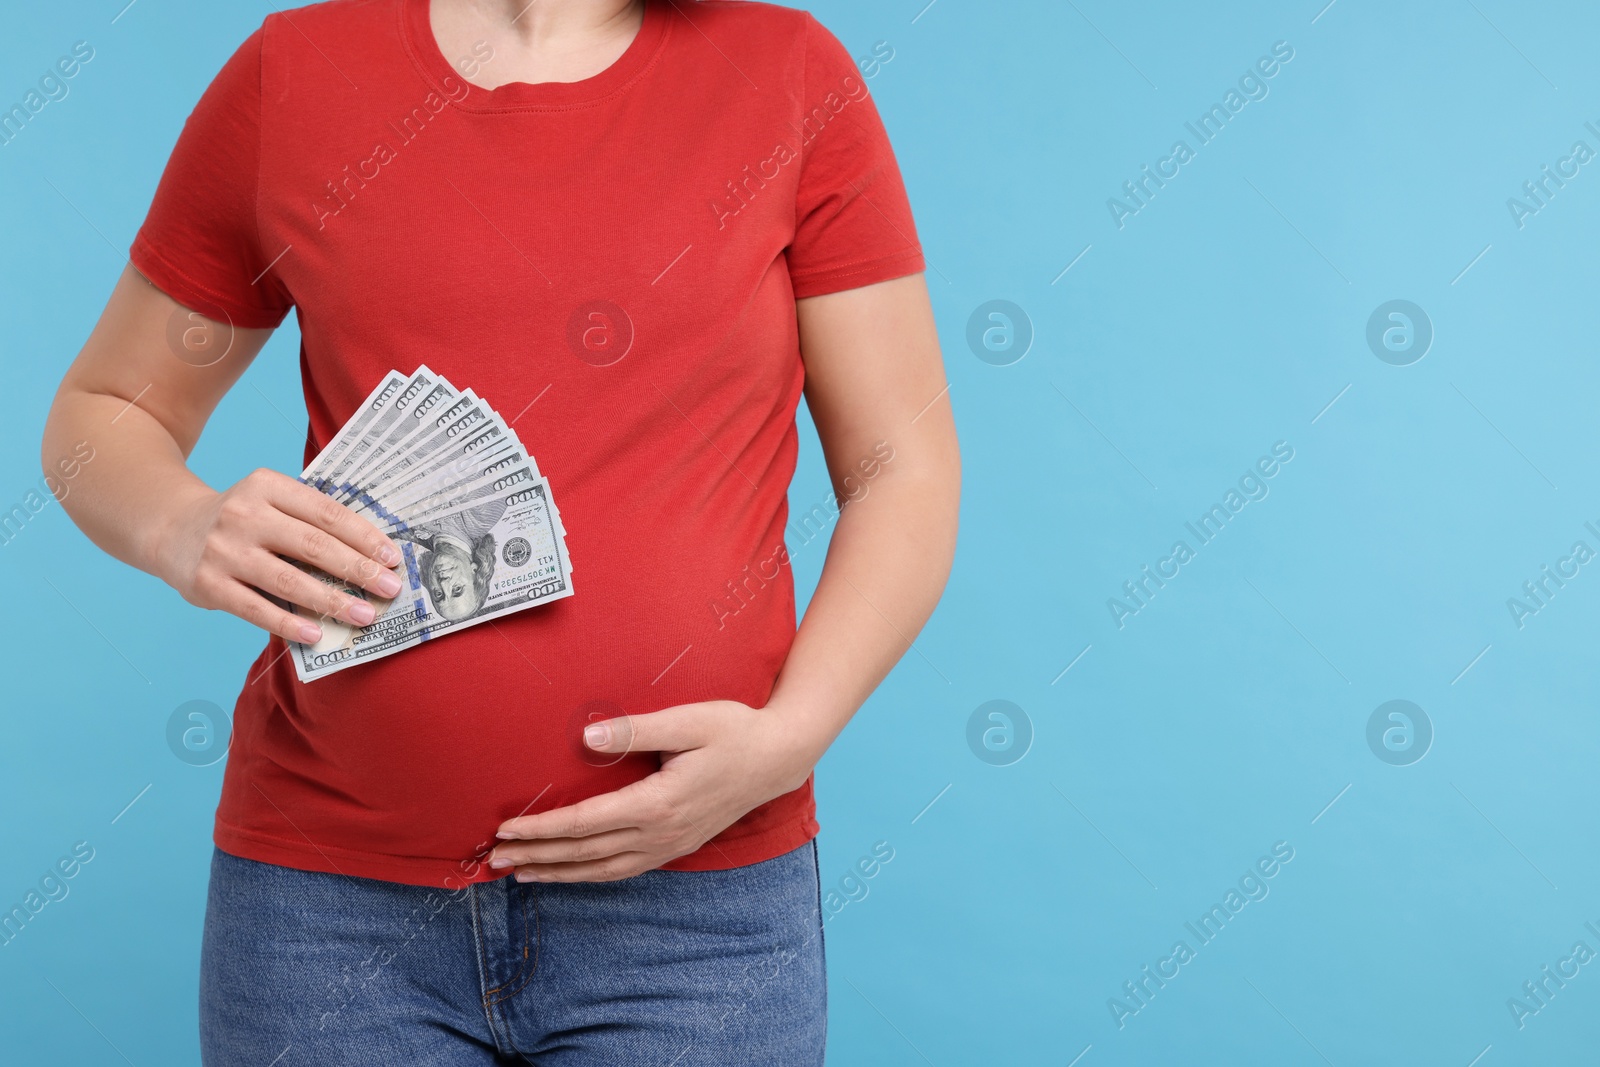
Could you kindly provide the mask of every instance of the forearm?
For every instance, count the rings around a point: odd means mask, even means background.
[[[822,573],[767,706],[779,713],[806,774],[912,643],[942,595],[954,554],[959,494],[959,467],[952,450],[946,461],[913,470],[905,447],[865,497],[843,507]]]
[[[66,512],[93,542],[117,559],[156,574],[162,533],[177,512],[214,492],[187,468],[183,450],[162,423],[136,404],[110,394],[64,389],[58,397],[47,422],[41,451],[45,471],[60,479],[60,460],[92,449],[92,460],[78,464],[76,475],[63,482],[58,498]]]

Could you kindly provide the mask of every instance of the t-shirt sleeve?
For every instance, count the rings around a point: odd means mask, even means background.
[[[925,266],[904,184],[883,123],[852,58],[834,35],[807,13],[804,17],[806,38],[799,132],[802,143],[794,238],[787,252],[794,295],[799,299],[858,287],[919,272]]]
[[[131,264],[158,288],[184,306],[216,320],[251,329],[276,327],[294,304],[290,294],[270,268],[283,250],[261,248],[256,209],[260,146],[262,33],[260,28],[245,41],[215,77],[187,119],[162,174],[150,209],[130,249]]]

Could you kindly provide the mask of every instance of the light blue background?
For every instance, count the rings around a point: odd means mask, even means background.
[[[1519,230],[1505,202],[1600,121],[1599,13],[1585,5],[1476,2],[1004,3],[826,0],[813,9],[858,57],[885,40],[895,55],[869,82],[899,152],[925,247],[965,457],[962,541],[951,585],[931,625],[820,767],[823,880],[833,886],[880,840],[896,855],[828,925],[833,1064],[1540,1064],[1581,1061],[1600,1039],[1600,963],[1587,966],[1519,1030],[1506,1002],[1600,923],[1594,777],[1600,564],[1590,564],[1519,630],[1505,602],[1600,520],[1594,437],[1600,166],[1588,166]],[[0,954],[0,1061],[151,1066],[195,1063],[196,970],[210,824],[223,768],[182,764],[164,739],[172,709],[194,698],[229,706],[260,637],[98,553],[53,505],[1,549],[4,739],[0,746],[0,903],[9,908],[74,841],[91,841],[97,856]],[[0,43],[0,101],[10,105],[77,39],[93,43],[94,59],[0,156],[5,413],[0,428],[0,502],[7,508],[37,483],[37,444],[49,398],[107,296],[183,118],[222,61],[270,8],[153,0],[67,5],[12,5]],[[291,321],[223,405],[194,462],[217,485],[260,465],[296,469],[304,430]],[[1295,58],[1121,230],[1105,202],[1169,145],[1278,40]],[[1121,630],[1105,605],[1280,439],[1295,458]],[[1437,732],[1426,758],[1406,767],[1380,762],[1365,740],[1369,714],[1396,697],[1420,704]],[[1367,316],[1396,297],[1422,305],[1437,334],[1420,363],[1392,367],[1366,347]],[[968,315],[996,297],[1025,308],[1036,337],[1019,363],[994,367],[967,347]],[[1035,733],[1024,759],[994,767],[968,749],[968,716],[992,698],[1018,703]],[[1208,946],[1184,930],[1279,840],[1295,856]],[[1106,1002],[1182,937],[1197,955],[1120,1030]],[[812,437],[790,498],[806,509],[829,489]],[[796,582],[815,584],[821,544],[796,551]]]

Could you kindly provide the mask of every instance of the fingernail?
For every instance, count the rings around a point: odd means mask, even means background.
[[[378,557],[379,561],[388,566],[392,566],[396,565],[401,561],[402,557],[401,553],[391,544],[386,544],[380,550]]]
[[[536,875],[530,872],[519,872],[514,876],[516,881],[523,883],[531,882],[536,880]]]
[[[378,593],[385,597],[393,597],[401,591],[402,583],[396,575],[385,572],[376,582]]]
[[[313,624],[305,623],[300,626],[300,636],[302,643],[314,644],[320,641],[322,635],[320,628]]]
[[[375,618],[375,610],[372,605],[364,601],[357,601],[350,608],[348,613],[351,620],[358,625],[364,626],[370,624]]]
[[[585,742],[591,747],[598,748],[607,744],[610,740],[611,732],[609,725],[601,723],[588,726],[584,731]]]
[[[508,831],[498,831],[495,836],[499,839],[504,840],[513,839],[517,836],[515,833]]]
[[[491,860],[490,867],[496,869],[501,869],[509,867],[513,865],[512,861],[506,858],[498,857]]]

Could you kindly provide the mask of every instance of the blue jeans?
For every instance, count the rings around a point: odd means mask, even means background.
[[[514,1064],[691,1067],[821,1065],[826,1027],[826,990],[815,842],[776,858],[741,868],[703,872],[652,871],[623,881],[604,883],[519,883],[510,877],[449,891],[280,867],[214,851],[201,961],[201,1045],[206,1067],[368,1067]]]

